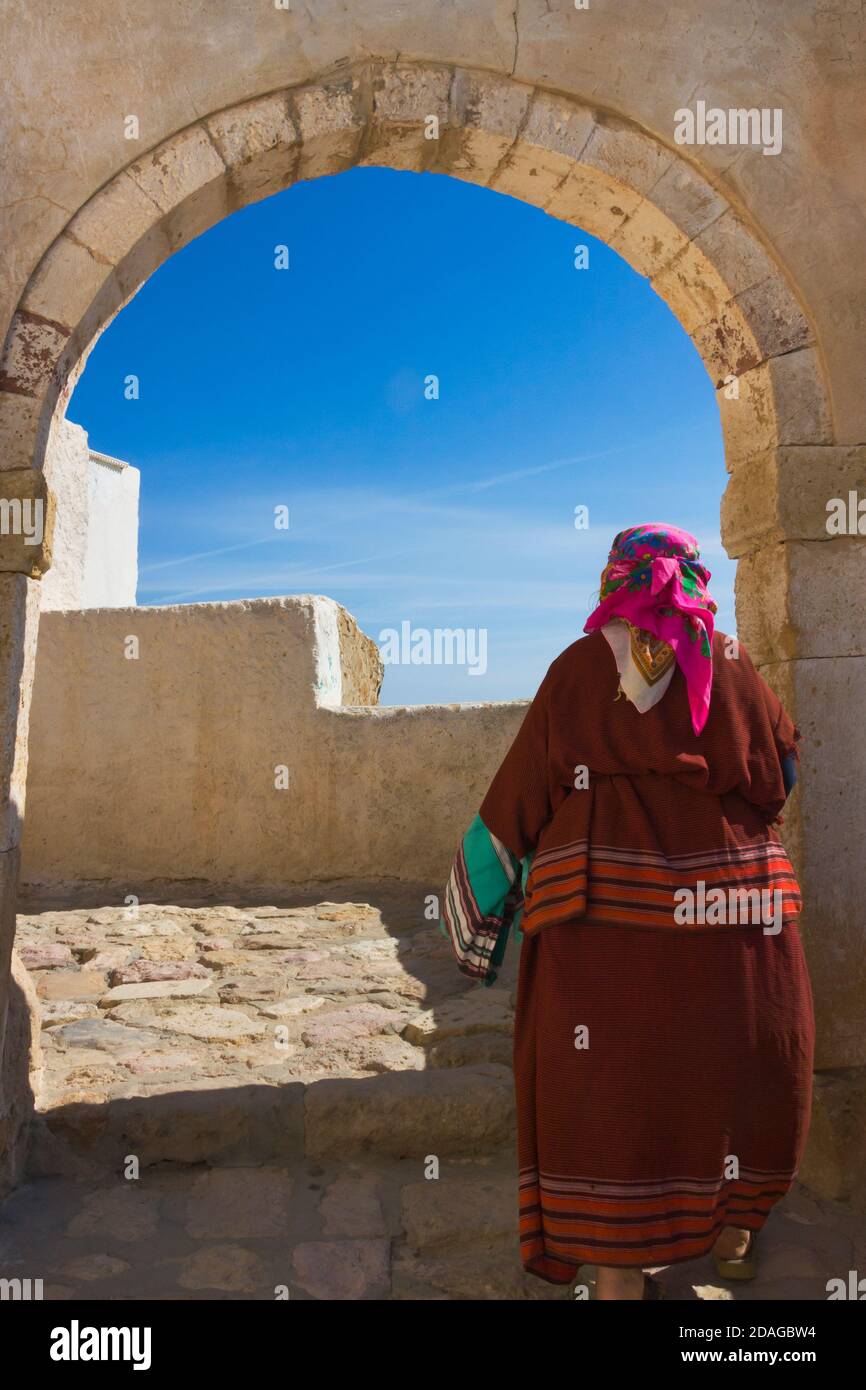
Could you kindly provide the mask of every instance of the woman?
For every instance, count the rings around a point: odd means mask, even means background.
[[[814,1024],[810,986],[796,924],[801,899],[791,865],[774,828],[796,774],[797,729],[736,640],[714,631],[714,605],[694,537],[671,526],[652,524],[623,531],[615,539],[601,582],[600,600],[581,637],[552,663],[460,849],[446,890],[443,923],[463,972],[491,984],[512,926],[523,929],[513,1054],[517,1103],[521,1253],[525,1269],[553,1283],[570,1283],[583,1262],[597,1265],[599,1299],[655,1298],[662,1292],[642,1269],[696,1258],[713,1249],[721,1277],[753,1277],[756,1234],[793,1180],[805,1141],[810,1107]]]

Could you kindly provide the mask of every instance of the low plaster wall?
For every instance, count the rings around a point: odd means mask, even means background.
[[[159,608],[100,610],[43,614],[38,647],[22,877],[27,885],[49,887],[102,879],[122,893],[137,891],[149,882],[202,880],[202,886],[251,888],[316,880],[397,878],[430,883],[430,892],[440,891],[459,837],[519,725],[524,704],[347,708],[346,700],[377,700],[382,668],[375,645],[336,602],[321,598],[280,598]],[[276,768],[286,767],[288,787],[276,789]],[[138,657],[129,659],[130,638],[138,639]]]

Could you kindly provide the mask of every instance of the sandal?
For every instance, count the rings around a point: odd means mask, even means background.
[[[750,1280],[755,1278],[757,1273],[757,1259],[756,1255],[757,1233],[753,1231],[749,1234],[748,1245],[743,1255],[734,1259],[724,1259],[714,1254],[714,1259],[717,1273],[720,1278],[731,1280]]]

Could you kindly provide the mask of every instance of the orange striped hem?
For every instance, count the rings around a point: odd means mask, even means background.
[[[572,1281],[579,1265],[586,1263],[625,1267],[673,1264],[695,1258],[709,1251],[725,1224],[759,1231],[775,1203],[788,1192],[796,1173],[742,1170],[738,1179],[705,1179],[689,1177],[618,1183],[540,1174],[534,1169],[523,1169],[520,1175],[520,1241],[522,1262],[527,1270],[557,1284]]]

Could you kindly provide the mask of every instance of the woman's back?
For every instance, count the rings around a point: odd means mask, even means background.
[[[786,800],[781,761],[795,746],[798,732],[742,647],[720,632],[713,637],[712,705],[701,733],[694,732],[684,678],[677,668],[663,699],[642,714],[628,700],[616,697],[619,672],[603,632],[595,632],[571,645],[553,663],[479,811],[485,826],[520,857],[534,851],[522,924],[525,934],[574,918],[662,928],[683,926],[682,892],[698,893],[701,882],[726,893],[759,889],[787,920],[799,911],[800,899],[792,868],[772,825]],[[718,912],[688,925],[701,927],[725,925],[731,913],[721,923]]]

